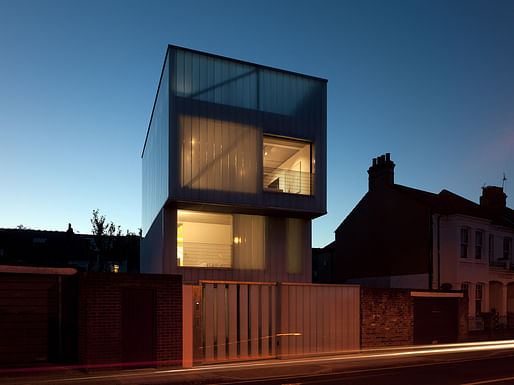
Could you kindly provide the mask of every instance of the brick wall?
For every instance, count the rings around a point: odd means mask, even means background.
[[[93,273],[89,272],[79,275],[79,312],[78,316],[79,342],[79,364],[92,366],[97,365],[122,364],[123,358],[123,338],[122,321],[123,311],[122,306],[124,289],[145,289],[153,291],[154,304],[153,327],[153,360],[158,364],[180,365],[182,358],[182,289],[181,276],[174,275]]]
[[[414,345],[415,341],[415,326],[418,333],[422,330],[428,330],[428,334],[433,333],[431,340],[435,341],[449,337],[443,332],[431,327],[433,321],[429,318],[415,318],[415,297],[411,297],[411,289],[370,288],[361,287],[360,313],[361,331],[361,348],[369,348],[389,346]],[[469,340],[468,333],[467,317],[468,311],[467,304],[468,300],[464,297],[457,300],[457,311],[455,342]],[[438,297],[435,292],[433,299],[437,301],[446,301],[445,297]],[[427,311],[435,303],[427,301],[424,306],[428,306]],[[421,317],[425,314],[430,318],[430,311],[426,313],[421,312],[416,317]],[[456,300],[449,297],[448,301]],[[449,315],[450,323],[453,316]],[[450,311],[447,307],[445,311]],[[419,341],[415,343],[423,343]]]
[[[361,288],[360,314],[361,326],[361,348],[367,348],[387,346],[410,345],[414,344],[414,338],[413,334],[414,326],[414,322],[413,299],[410,295],[411,290],[401,289]]]

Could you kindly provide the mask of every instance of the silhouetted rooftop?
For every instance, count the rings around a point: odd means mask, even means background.
[[[460,214],[490,220],[495,224],[514,228],[514,210],[507,207],[500,209],[493,210],[478,204],[449,191],[444,189],[438,194],[428,192],[400,185],[394,184],[393,189],[399,192],[406,194],[420,203],[431,208],[434,213],[449,215],[452,214]]]

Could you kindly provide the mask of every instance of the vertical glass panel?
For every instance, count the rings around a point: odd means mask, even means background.
[[[234,267],[241,270],[265,270],[265,217],[253,215],[234,215]]]
[[[311,143],[309,142],[286,139],[269,136],[263,136],[263,186],[264,190],[290,193],[308,195],[312,195],[312,172]]]
[[[178,210],[177,215],[177,266],[200,267],[221,267],[228,268],[232,267],[232,216],[227,214],[220,214],[192,211]]]
[[[168,145],[169,135],[169,62],[167,57],[157,93],[157,96],[143,153],[142,160],[142,224],[143,236],[145,236],[153,221],[165,202],[168,196],[169,171],[168,167],[169,163]]]
[[[287,256],[287,273],[298,274],[303,271],[303,263],[305,259],[303,244],[303,242],[305,235],[305,220],[294,218],[287,218],[286,227]]]

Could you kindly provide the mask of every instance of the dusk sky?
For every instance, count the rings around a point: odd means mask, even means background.
[[[69,221],[77,233],[91,233],[92,210],[97,208],[118,226],[135,231],[141,227],[141,154],[167,45],[171,44],[328,79],[327,93],[328,171],[328,214],[313,221],[313,247],[322,247],[334,239],[334,231],[367,191],[367,171],[373,157],[389,152],[396,165],[395,183],[437,193],[445,188],[477,203],[484,184],[501,186],[504,171],[508,207],[514,208],[514,1],[383,1],[48,1],[0,0],[0,227],[9,228],[22,224],[32,229],[65,230]]]

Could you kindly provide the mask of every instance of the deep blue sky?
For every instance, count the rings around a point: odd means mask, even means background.
[[[328,215],[313,222],[313,246],[320,247],[333,240],[333,231],[367,191],[367,172],[372,158],[388,151],[396,164],[395,183],[434,192],[445,188],[478,203],[482,184],[499,185],[505,171],[507,204],[514,208],[514,1],[382,1],[73,1],[0,1],[0,227],[23,225],[31,228],[65,230],[69,221],[79,233],[89,233],[91,213],[96,208],[116,223],[135,232],[141,225],[141,153],[167,44],[169,43],[328,79]]]

